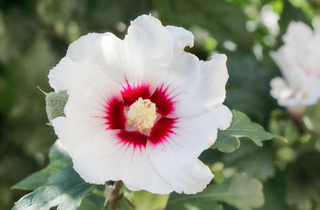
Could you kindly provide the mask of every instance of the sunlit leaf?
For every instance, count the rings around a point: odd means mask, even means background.
[[[280,136],[276,136],[265,131],[262,126],[258,124],[253,122],[244,114],[242,112],[233,110],[233,118],[230,126],[228,129],[219,131],[217,140],[211,148],[215,149],[216,148],[223,152],[231,152],[238,148],[240,144],[239,138],[246,137],[252,140],[257,146],[262,146],[262,141],[271,139],[276,138],[286,141],[286,139]]]
[[[36,209],[41,210],[48,210],[52,207],[57,206],[61,209],[75,210],[80,204],[84,196],[92,192],[94,188],[93,184],[86,183],[73,169],[67,169],[51,176],[46,184],[42,187],[26,195],[19,200],[14,206],[13,210],[32,210]]]
[[[236,174],[226,180],[221,184],[214,184],[210,185],[204,190],[200,193],[193,195],[186,195],[173,193],[170,197],[167,205],[166,210],[191,210],[196,209],[203,210],[222,209],[217,202],[223,202],[235,207],[241,210],[249,210],[262,206],[264,202],[264,197],[262,191],[262,184],[258,180],[250,178],[248,176],[241,174]]]

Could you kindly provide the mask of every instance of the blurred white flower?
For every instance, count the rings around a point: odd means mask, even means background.
[[[190,32],[182,28],[171,26],[163,27],[159,20],[151,16],[143,15],[132,21],[125,39],[121,40],[110,33],[99,34],[93,33],[80,38],[69,46],[66,56],[49,72],[49,82],[56,92],[66,89],[69,97],[64,110],[66,117],[59,117],[52,120],[52,124],[61,141],[73,160],[74,168],[84,180],[91,183],[102,184],[110,180],[122,180],[130,190],[146,190],[153,193],[166,194],[175,191],[179,193],[193,194],[203,190],[213,177],[209,168],[201,162],[198,158],[201,153],[215,142],[217,134],[217,129],[226,129],[230,124],[232,115],[229,109],[222,104],[225,98],[225,87],[228,77],[226,65],[226,56],[221,54],[215,54],[209,62],[199,61],[197,57],[184,51],[185,46],[192,47],[194,37]]]
[[[265,4],[267,5],[264,5],[261,11],[261,15],[262,21],[269,30],[270,34],[273,36],[277,36],[279,33],[279,27],[278,20],[280,19],[279,14],[273,11],[273,7],[269,4]]]
[[[271,95],[278,100],[279,105],[287,107],[292,114],[298,117],[303,113],[305,107],[317,103],[320,97],[320,31],[314,31],[307,25],[301,22],[291,22],[288,27],[287,32],[283,37],[284,45],[275,52],[271,52],[271,56],[279,67],[284,78],[277,77],[271,80]]]

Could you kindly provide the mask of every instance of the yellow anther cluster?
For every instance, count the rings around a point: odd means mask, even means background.
[[[152,128],[157,117],[156,112],[156,107],[154,103],[153,103],[149,100],[148,99],[144,100],[140,97],[136,102],[131,105],[129,110],[127,114],[127,121],[130,126],[133,122],[134,123],[136,128],[138,128],[140,132],[145,131],[143,130],[148,129]]]

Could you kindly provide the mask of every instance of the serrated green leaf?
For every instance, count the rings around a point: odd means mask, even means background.
[[[217,140],[211,148],[213,149],[217,148],[219,150],[223,152],[231,152],[238,148],[240,144],[239,138],[246,137],[252,140],[257,146],[262,146],[262,141],[269,140],[273,138],[277,138],[286,141],[284,137],[274,135],[265,131],[263,127],[258,124],[253,122],[243,113],[239,111],[232,110],[233,117],[229,128],[225,130],[220,130],[218,134]]]
[[[50,164],[44,169],[38,172],[32,174],[12,187],[14,189],[34,190],[42,186],[47,182],[49,177],[54,174],[60,172],[60,171],[68,168],[72,168],[72,160],[64,149],[59,140],[58,139],[52,147],[51,147],[49,155],[50,160]]]
[[[47,184],[40,188],[22,197],[14,206],[13,210],[35,210],[33,209],[42,210],[48,210],[52,207],[59,206],[58,209],[65,210],[63,209],[73,210],[77,209],[81,202],[84,196],[88,195],[93,190],[95,185],[87,183],[72,169],[67,169],[51,176],[48,180]]]
[[[262,186],[261,182],[256,179],[250,178],[243,174],[236,174],[226,180],[221,184],[213,184],[208,186],[203,192],[193,195],[185,195],[173,193],[170,197],[167,205],[166,210],[173,210],[177,209],[182,210],[188,210],[197,209],[202,210],[223,209],[218,207],[218,202],[223,202],[235,207],[241,210],[249,210],[262,206],[264,202],[264,198],[262,190]]]
[[[219,0],[213,0],[209,1],[205,0],[190,0],[186,1],[182,0],[177,0],[173,1],[167,0],[154,0],[154,4],[156,9],[159,14],[160,18],[164,25],[177,25],[188,28],[196,24],[204,28],[209,30],[213,37],[222,43],[227,40],[234,42],[239,46],[239,49],[249,51],[251,52],[253,44],[252,34],[247,31],[245,27],[247,20],[247,18],[243,11],[238,7],[228,2]]]

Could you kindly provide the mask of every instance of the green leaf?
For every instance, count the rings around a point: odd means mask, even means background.
[[[189,28],[194,25],[198,25],[210,31],[213,37],[222,43],[227,40],[229,40],[236,43],[241,50],[251,51],[253,44],[252,34],[247,31],[245,25],[246,25],[247,17],[241,9],[235,5],[225,1],[217,0],[187,0],[189,1],[181,0],[177,0],[173,1],[169,0],[154,0],[154,4],[156,9],[159,14],[160,18],[164,25],[178,25],[187,28]]]
[[[298,126],[297,125],[294,121],[289,115],[288,113],[283,110],[277,109],[276,109],[271,112],[271,116],[269,120],[269,131],[273,133],[274,134],[282,136],[286,138],[288,142],[283,142],[277,141],[276,144],[282,146],[289,146],[295,144],[299,138],[300,135]]]
[[[219,131],[217,139],[213,146],[210,148],[214,149],[216,148],[223,152],[231,152],[238,148],[240,144],[239,138],[246,137],[252,140],[257,146],[262,146],[262,141],[271,139],[276,138],[286,141],[284,137],[274,135],[267,132],[263,129],[263,127],[258,124],[251,121],[246,115],[239,111],[232,110],[233,118],[230,126],[228,129]]]
[[[170,197],[167,205],[166,210],[172,210],[176,209],[183,210],[188,210],[197,209],[202,210],[223,209],[219,206],[218,202],[223,202],[235,207],[241,210],[249,210],[262,206],[264,202],[264,198],[262,190],[262,184],[256,179],[250,178],[243,174],[236,174],[226,180],[221,184],[209,185],[203,192],[193,195],[185,195],[173,193]]]
[[[26,195],[19,200],[14,206],[13,210],[32,210],[36,209],[41,210],[46,210],[52,208],[50,207],[59,206],[58,209],[66,209],[70,210],[75,209],[79,206],[84,196],[88,195],[93,190],[95,185],[87,183],[72,169],[67,169],[51,176],[48,181],[46,185]]]
[[[45,101],[46,99],[46,110],[49,121],[50,121],[57,117],[61,116],[65,116],[64,111],[65,103],[66,105],[69,96],[68,95],[66,91],[61,91],[57,93],[53,92],[47,94]]]
[[[133,210],[137,209],[138,210],[138,208],[134,208],[131,203],[127,198],[123,197],[122,197],[118,200],[117,201],[117,209],[122,210]]]
[[[153,194],[147,191],[141,190],[142,191],[137,191],[132,193],[132,197],[131,198],[133,202],[136,209],[143,210],[153,210],[164,209],[165,205],[166,206],[169,196],[169,194],[161,195],[157,194]]]
[[[274,164],[274,159],[275,153],[274,147],[270,147],[268,144],[263,147],[257,147],[253,142],[247,139],[241,142],[242,146],[234,152],[224,154],[223,158],[223,162],[225,165],[225,167],[231,167],[235,168],[239,171],[244,172],[250,176],[258,179],[262,181],[265,181],[274,176],[276,172],[276,168]],[[256,169],[259,168],[259,170]]]
[[[44,169],[31,175],[18,183],[11,188],[15,189],[34,190],[42,186],[47,182],[49,177],[54,174],[60,172],[60,171],[68,168],[72,168],[72,160],[64,149],[59,140],[57,140],[50,150],[49,156],[50,160],[50,164]]]
[[[100,195],[99,195],[92,193],[91,194],[87,196],[82,200],[81,205],[76,209],[79,210],[101,210],[104,206],[105,200],[106,198]]]

